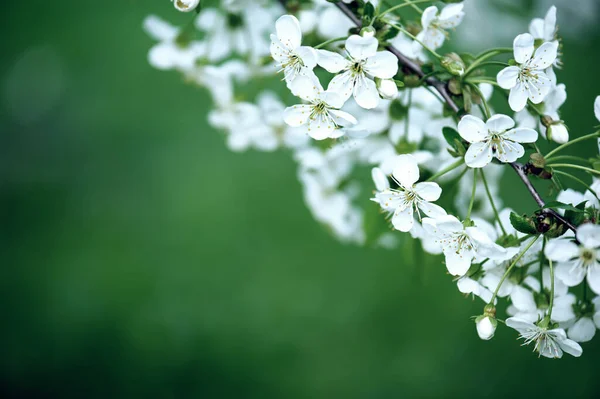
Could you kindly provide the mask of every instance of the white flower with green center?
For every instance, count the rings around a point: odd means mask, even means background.
[[[586,278],[590,287],[596,294],[600,294],[600,225],[595,225],[588,223],[578,227],[576,237],[580,244],[579,246],[574,242],[567,239],[561,239],[551,240],[547,245],[545,249],[545,255],[550,259],[557,262],[555,269],[556,277],[569,287],[579,285]]]
[[[537,351],[540,356],[551,358],[561,358],[564,352],[576,357],[581,356],[582,352],[581,346],[573,340],[567,338],[565,331],[559,328],[549,329],[548,326],[543,326],[544,321],[540,322],[541,326],[516,317],[511,317],[505,320],[506,325],[518,331],[521,337],[524,341],[523,345],[528,345],[534,342],[534,351]]]
[[[393,212],[392,223],[395,229],[404,232],[408,232],[413,228],[415,211],[420,221],[422,212],[427,216],[435,218],[446,214],[445,210],[439,206],[431,203],[439,199],[442,191],[439,185],[433,182],[422,182],[416,183],[419,179],[419,170],[417,161],[412,155],[404,154],[396,157],[392,174],[393,180],[399,185],[399,189],[392,189],[386,188],[381,191],[376,193],[374,201],[379,203],[382,208],[391,213]],[[379,178],[382,182],[378,184],[382,189],[383,179]]]
[[[486,233],[485,231],[475,226],[466,227],[455,217],[451,215],[447,215],[432,219],[423,219],[423,226],[428,233],[435,237],[442,249],[445,256],[446,266],[450,274],[457,276],[462,276],[466,274],[470,267],[473,259],[482,260],[486,258],[496,261],[502,261],[513,255],[513,252],[509,252],[504,248],[494,243]]]
[[[515,124],[512,118],[502,114],[498,114],[493,116],[485,122],[479,118],[471,115],[467,115],[462,118],[458,125],[458,132],[462,138],[471,143],[465,155],[465,161],[468,166],[474,168],[481,168],[489,164],[494,156],[500,161],[507,163],[515,161],[524,155],[524,147],[519,143],[532,143],[537,140],[538,134],[535,130],[527,128],[514,128]]]
[[[447,34],[446,30],[457,27],[461,23],[464,15],[462,2],[456,4],[450,4],[444,7],[440,13],[436,6],[431,6],[425,9],[421,17],[422,31],[415,37],[419,40],[413,43],[413,51],[418,52],[422,49],[422,45],[418,41],[422,43],[430,49],[434,50],[442,46],[445,40]]]
[[[276,35],[270,34],[271,42],[270,51],[277,64],[281,71],[283,71],[285,80],[289,85],[297,76],[308,76],[315,79],[313,70],[317,63],[317,55],[315,50],[307,46],[301,46],[302,33],[298,19],[291,15],[285,15],[276,20]]]
[[[325,50],[318,50],[318,64],[331,73],[340,73],[331,80],[327,90],[339,92],[345,100],[353,96],[359,106],[366,109],[376,108],[380,100],[379,93],[373,78],[390,79],[394,77],[398,70],[398,59],[388,51],[377,51],[379,43],[375,37],[365,37],[353,35],[346,40],[345,47],[347,54],[347,59],[337,53]]]
[[[552,81],[544,71],[553,64],[557,56],[558,42],[545,42],[536,50],[534,45],[535,41],[534,37],[530,33],[525,33],[516,37],[513,44],[514,55],[515,61],[520,65],[506,67],[497,74],[497,81],[500,87],[504,89],[510,89],[509,100],[509,104],[512,110],[518,112],[525,108],[528,98],[533,104],[538,104],[542,102],[550,91],[552,87]]]
[[[317,140],[322,140],[331,137],[340,137],[339,130],[348,126],[354,125],[358,122],[353,116],[346,112],[339,110],[344,105],[344,99],[336,92],[324,91],[319,82],[304,76],[300,76],[293,81],[292,86],[292,91],[301,98],[309,102],[311,104],[299,104],[286,108],[284,112],[284,121],[290,126],[295,127],[302,126],[306,129],[305,133]]]

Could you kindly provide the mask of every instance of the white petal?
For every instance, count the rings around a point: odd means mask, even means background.
[[[318,81],[315,81],[306,76],[298,76],[294,81],[290,83],[290,88],[293,93],[297,96],[307,101],[313,101],[317,99],[322,91],[323,90]]]
[[[446,5],[442,10],[438,18],[438,25],[443,28],[446,29],[454,28],[460,24],[464,16],[463,7],[464,7],[463,3],[458,3]]]
[[[344,127],[354,125],[358,123],[358,121],[350,114],[346,112],[340,110],[330,109],[329,111],[334,117],[335,122],[339,125]]]
[[[471,265],[472,256],[470,252],[457,254],[455,250],[444,251],[445,256],[446,266],[449,273],[455,276],[462,276],[467,273]]]
[[[593,292],[597,293],[595,294],[600,294],[600,264],[596,263],[588,267],[587,276],[587,281],[589,285]]]
[[[354,87],[354,79],[350,70],[343,73],[335,76],[330,82],[328,86],[328,91],[337,92],[345,100],[351,97]]]
[[[313,119],[309,119],[307,126],[308,126],[307,133],[313,138],[317,140],[322,140],[330,137],[335,131],[336,127],[332,120],[324,117],[323,115],[318,115]]]
[[[562,350],[567,353],[571,355],[576,357],[580,357],[583,351],[580,345],[574,341],[569,339],[566,339],[558,342]]]
[[[554,62],[557,56],[558,42],[545,42],[536,50],[534,56],[529,64],[532,68],[537,69],[545,69],[551,66]]]
[[[376,167],[372,169],[372,178],[378,191],[382,191],[390,188],[389,186],[389,182],[386,175],[383,172],[380,168]]]
[[[520,64],[524,63],[532,57],[534,50],[534,39],[532,35],[528,33],[526,33],[517,36],[514,40],[513,45],[515,61]]]
[[[577,256],[579,252],[579,248],[574,242],[564,239],[555,239],[549,241],[546,246],[544,253],[546,257],[554,261],[561,262],[565,262]]]
[[[376,54],[378,45],[378,40],[374,37],[365,37],[357,35],[352,35],[346,40],[345,47],[352,58],[356,60],[363,60]]]
[[[581,224],[577,230],[577,240],[582,243],[584,247],[592,249],[600,247],[600,225],[595,225],[591,223]]]
[[[437,28],[429,27],[429,28],[419,33],[417,37],[424,45],[434,50],[442,46],[445,40],[445,36],[444,32]],[[418,51],[422,49],[422,47],[416,40],[415,42],[416,48],[414,48],[414,51]]]
[[[380,99],[378,90],[374,81],[366,77],[362,76],[355,81],[353,93],[354,93],[354,98],[357,104],[363,108],[367,109],[371,109],[376,108],[379,103]]]
[[[429,6],[424,10],[422,15],[421,18],[421,23],[424,30],[435,20],[438,13],[438,8],[434,6]]]
[[[544,39],[544,20],[540,18],[536,18],[531,21],[531,22],[529,26],[529,31],[532,36],[536,39]]]
[[[578,320],[569,328],[567,332],[569,338],[577,342],[587,342],[591,340],[594,336],[596,331],[596,327],[592,319],[588,317],[583,317]]]
[[[527,321],[520,318],[515,317],[511,317],[507,319],[506,318],[505,323],[506,325],[516,330],[521,333],[521,332],[525,332],[529,330],[535,330],[538,328],[532,323]]]
[[[365,71],[371,75],[383,79],[389,79],[395,76],[398,71],[398,59],[391,52],[387,51],[379,51],[374,56],[367,58],[365,65]]]
[[[498,133],[503,132],[510,129],[514,127],[515,123],[512,118],[506,115],[500,114],[496,114],[487,120],[486,124],[485,124],[488,130],[494,132]]]
[[[439,199],[441,195],[442,191],[441,187],[437,183],[433,182],[420,182],[415,185],[415,192],[422,198],[427,201],[435,201]]]
[[[519,286],[515,286],[513,290],[510,295],[511,300],[514,306],[518,309],[522,311],[535,311],[537,307],[534,298],[533,293],[523,287]]]
[[[492,158],[492,150],[491,146],[487,143],[483,142],[477,142],[470,145],[465,155],[465,161],[466,165],[472,168],[481,168],[485,166],[491,162]]]
[[[340,93],[336,91],[331,91],[329,90],[324,92],[319,93],[319,99],[327,104],[331,107],[337,109],[342,108],[346,100]]]
[[[465,115],[458,124],[458,131],[461,137],[467,141],[471,143],[480,142],[484,140],[487,135],[486,125],[480,118],[470,115]]]
[[[509,104],[512,110],[516,112],[520,111],[525,108],[529,95],[527,88],[522,82],[518,82],[516,86],[510,89],[509,100]]]
[[[517,142],[522,143],[532,143],[538,140],[538,134],[535,130],[527,128],[517,128],[507,132],[503,134],[503,138]]]
[[[594,102],[594,113],[597,120],[600,121],[600,96],[597,96]]]
[[[516,86],[518,77],[520,72],[520,68],[516,66],[510,66],[503,69],[498,73],[496,78],[498,83],[501,88],[506,89],[510,89]]]
[[[551,82],[544,72],[537,72],[537,79],[529,82],[528,91],[528,97],[534,104],[538,104],[542,102],[548,94],[552,88]]]
[[[551,6],[548,11],[545,17],[544,22],[544,40],[550,40],[554,39],[554,35],[556,30],[556,12],[557,10],[555,6]]]
[[[299,22],[295,16],[289,15],[282,15],[276,22],[276,28],[277,36],[282,43],[287,47],[291,49],[295,49],[301,44],[302,34]]]
[[[394,168],[392,174],[394,178],[403,188],[407,189],[412,188],[414,184],[418,181],[420,176],[419,171],[418,165],[416,159],[411,155],[407,154],[403,154],[396,157],[394,161]]]
[[[392,219],[392,223],[395,229],[403,232],[407,232],[411,230],[413,226],[414,222],[413,211],[413,207],[408,205],[405,209],[399,208],[394,212]]]
[[[310,47],[306,46],[299,46],[295,51],[300,58],[301,58],[303,62],[305,67],[309,69],[314,69],[317,64],[318,56],[316,50]]]
[[[508,140],[503,140],[497,147],[494,155],[499,161],[507,163],[515,162],[517,159],[521,158],[524,154],[524,148],[521,144]]]
[[[585,269],[576,264],[572,262],[562,262],[555,265],[555,276],[568,286],[571,287],[575,286],[581,283],[586,276]]]
[[[427,216],[431,218],[435,218],[436,219],[447,215],[446,211],[441,207],[435,204],[428,202],[424,201],[420,201],[418,206],[421,211]]]
[[[341,55],[337,53],[325,50],[317,50],[318,56],[318,65],[326,70],[331,73],[337,73],[341,71],[349,65],[349,61]]]
[[[308,105],[294,105],[285,109],[283,117],[286,124],[293,127],[300,126],[306,124],[312,110],[312,106]]]

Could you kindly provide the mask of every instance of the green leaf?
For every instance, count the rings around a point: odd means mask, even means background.
[[[585,206],[587,202],[587,200],[586,200],[577,205],[576,208],[581,211],[577,212],[573,211],[569,209],[565,211],[564,217],[570,222],[575,225],[577,226],[584,222],[586,220],[587,216],[586,212],[585,211]]]
[[[370,24],[373,19],[375,13],[375,9],[372,3],[371,2],[367,3],[366,3],[363,9],[363,18],[362,16],[363,26],[371,25]]]
[[[536,234],[538,233],[534,223],[529,217],[525,216],[521,216],[511,211],[510,217],[510,221],[512,226],[518,231],[527,234]]]
[[[450,127],[444,127],[442,130],[443,135],[446,141],[454,150],[458,151],[459,149],[457,146],[457,142],[462,144],[462,139],[459,133],[454,129]]]
[[[583,212],[583,209],[580,209],[569,204],[567,204],[557,201],[552,201],[545,204],[545,208],[554,208],[561,209],[570,210],[574,212]]]

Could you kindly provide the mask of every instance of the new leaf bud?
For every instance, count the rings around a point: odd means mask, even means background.
[[[551,124],[547,127],[546,135],[548,139],[554,141],[559,144],[563,144],[569,141],[569,133],[566,127],[562,122],[558,121]]]
[[[457,76],[463,76],[465,69],[465,65],[461,58],[455,53],[450,53],[441,58],[440,64],[451,74]]]
[[[376,33],[376,31],[372,26],[368,26],[363,28],[362,28],[360,32],[360,35],[364,37],[374,37]]]

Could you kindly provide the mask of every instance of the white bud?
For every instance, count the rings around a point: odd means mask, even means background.
[[[361,29],[360,34],[361,36],[369,38],[372,37],[374,37],[376,33],[376,31],[372,26],[368,26],[366,27]]]
[[[196,9],[200,2],[200,0],[173,0],[174,5],[177,10],[184,12],[188,12],[192,11]]]
[[[489,316],[483,316],[483,315],[476,318],[476,326],[477,332],[479,336],[482,340],[489,340],[494,336],[497,324],[496,319]]]
[[[382,79],[377,81],[377,88],[379,93],[382,98],[386,99],[391,100],[396,98],[398,94],[398,88],[395,82],[391,79]]]
[[[548,139],[554,141],[559,144],[567,143],[569,139],[569,133],[565,125],[561,122],[554,122],[548,126],[546,134]]]

